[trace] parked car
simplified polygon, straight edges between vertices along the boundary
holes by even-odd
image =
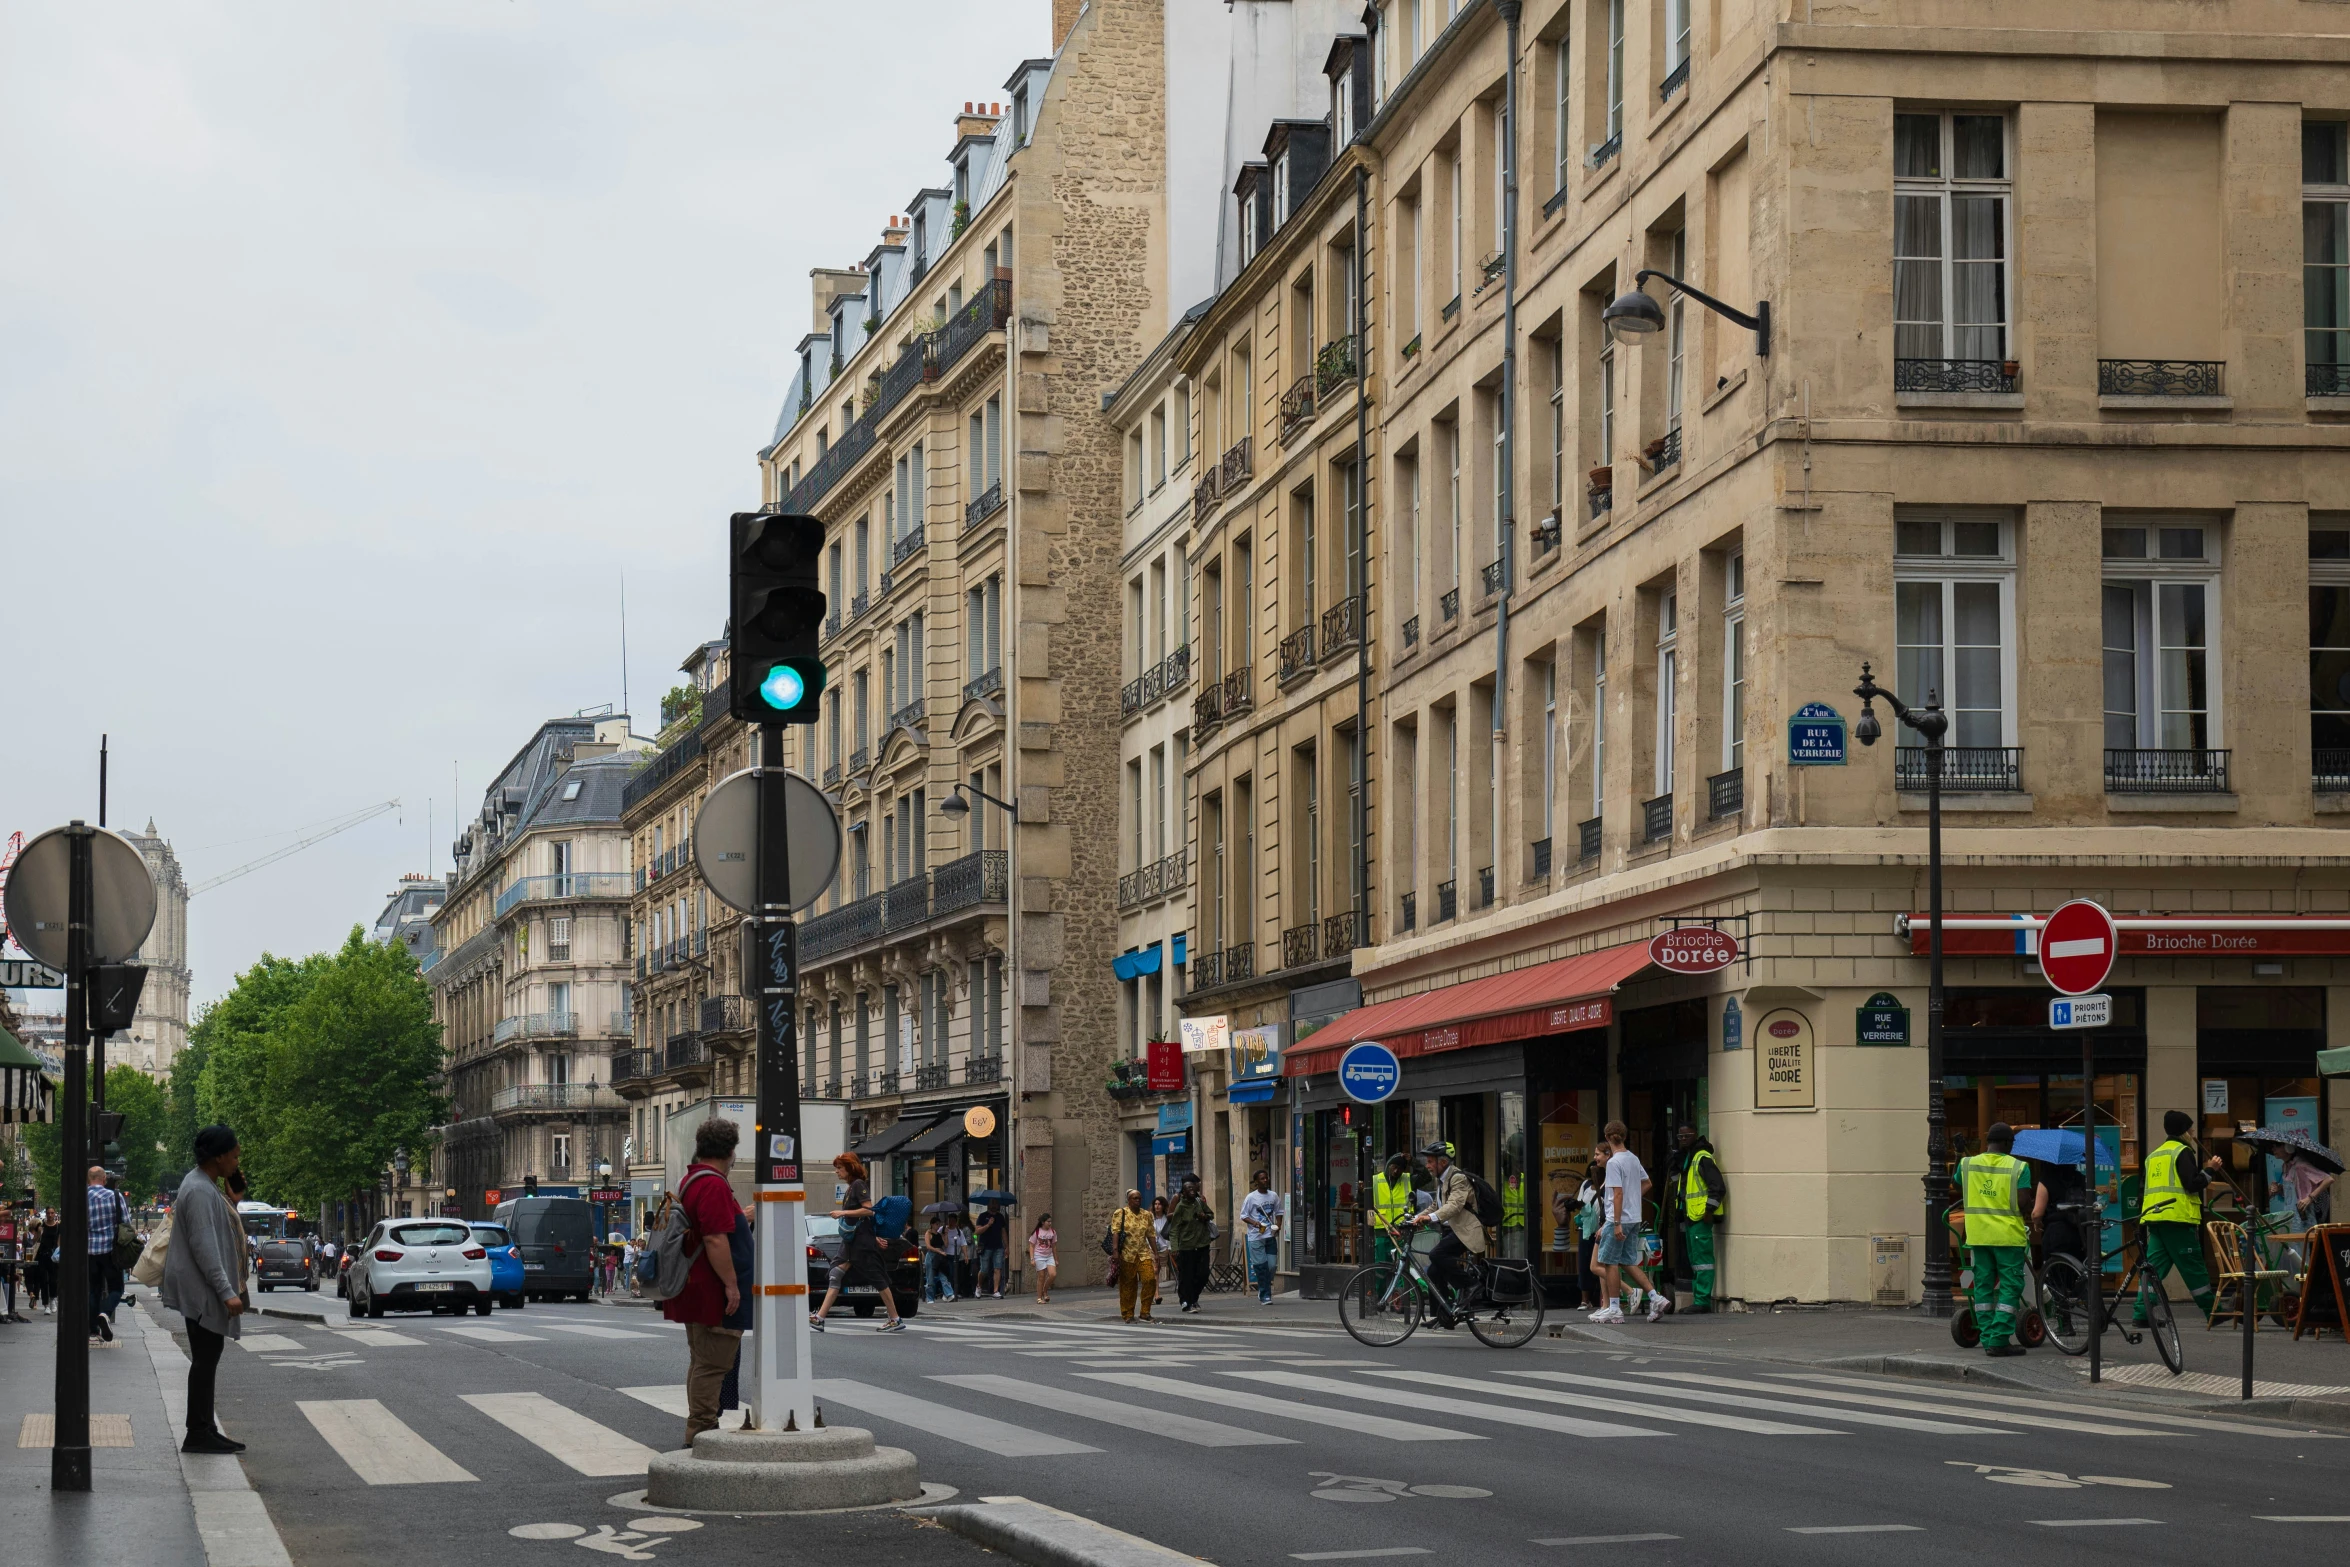
[[[534,1298],[590,1300],[593,1288],[596,1253],[593,1212],[586,1200],[568,1197],[528,1196],[502,1201],[495,1210],[494,1221],[508,1232],[520,1250],[525,1273],[525,1294]]]
[[[458,1219],[409,1219],[381,1221],[360,1248],[362,1253],[348,1280],[349,1316],[379,1318],[388,1310],[464,1311],[469,1305],[480,1316],[490,1315],[493,1305],[493,1273],[487,1248],[478,1242],[465,1222]]]
[[[526,1303],[525,1283],[527,1276],[521,1250],[501,1225],[473,1220],[469,1226],[476,1240],[487,1249],[492,1267],[492,1288],[496,1301],[510,1308],[521,1309]]]
[[[920,1252],[910,1235],[901,1234],[897,1239],[880,1242],[898,1315],[910,1317],[917,1313],[922,1295]],[[810,1214],[807,1219],[809,1239],[807,1249],[808,1289],[813,1300],[820,1302],[829,1288],[829,1274],[844,1251],[840,1222],[828,1215]],[[879,1292],[870,1286],[844,1284],[841,1299],[859,1317],[871,1317],[880,1306]]]
[[[342,1247],[337,1263],[337,1298],[348,1298],[349,1289],[348,1282],[354,1264],[360,1254],[359,1243],[352,1243]]]
[[[255,1282],[260,1292],[270,1292],[282,1286],[296,1286],[313,1292],[317,1287],[317,1266],[308,1242],[300,1239],[261,1240],[255,1246]]]

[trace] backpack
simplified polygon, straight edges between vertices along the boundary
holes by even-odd
[[[1463,1171],[1472,1189],[1472,1209],[1480,1225],[1490,1233],[1500,1229],[1504,1215],[1502,1200],[1494,1187],[1480,1175],[1472,1171]]]
[[[876,1200],[872,1204],[874,1229],[880,1240],[894,1240],[901,1236],[911,1215],[910,1199],[901,1195],[889,1195]]]
[[[682,1183],[639,1268],[639,1278],[655,1301],[664,1302],[674,1298],[685,1288],[694,1257],[685,1244],[690,1227],[682,1199],[694,1179],[705,1177],[716,1178],[716,1172],[703,1166],[689,1173]]]

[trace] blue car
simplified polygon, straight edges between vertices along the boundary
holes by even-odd
[[[503,1226],[484,1222],[470,1222],[469,1227],[476,1241],[488,1251],[492,1272],[492,1295],[499,1303],[520,1310],[525,1304],[525,1270],[520,1249]]]

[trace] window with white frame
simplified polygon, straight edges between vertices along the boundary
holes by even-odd
[[[2350,519],[2336,518],[2320,520],[2311,529],[2309,553],[2310,689],[2313,774],[2335,793],[2350,788]]]
[[[2350,123],[2308,121],[2302,126],[2306,392],[2316,396],[2350,396]]]
[[[1451,299],[1457,301],[1462,293],[1465,239],[1464,232],[1464,166],[1461,151],[1456,147],[1450,158],[1448,177],[1451,227],[1449,273]]]
[[[553,1133],[550,1137],[550,1170],[555,1173],[568,1172],[571,1166],[571,1133]]]
[[[2205,751],[2219,745],[2219,691],[2211,676],[2218,653],[2216,530],[2195,522],[2151,519],[2103,528],[2103,614],[2105,743],[2109,750]]]
[[[1603,815],[1607,694],[1606,640],[1604,622],[1595,629],[1592,641],[1593,655],[1593,701],[1591,717],[1591,763],[1590,784],[1592,817]]]
[[[1240,213],[1240,261],[1245,266],[1257,252],[1259,243],[1258,228],[1258,207],[1253,183],[1244,189],[1239,199]]]
[[[1949,717],[1948,745],[1961,748],[1993,748],[2013,745],[2015,672],[2013,625],[2015,558],[2012,520],[1988,513],[1922,512],[1897,516],[1895,554],[1896,632],[1896,691],[1920,709],[1938,698]]]
[[[1623,130],[1624,46],[1624,0],[1609,0],[1606,75],[1606,144],[1620,142]]]
[[[1615,434],[1617,355],[1613,335],[1604,337],[1598,356],[1599,377],[1598,398],[1599,448],[1596,465],[1606,466],[1615,461]]]
[[[1353,67],[1349,65],[1341,69],[1334,80],[1333,99],[1334,147],[1342,149],[1354,140]]]
[[[1673,789],[1677,677],[1677,593],[1666,592],[1661,598],[1658,614],[1656,713],[1656,729],[1654,750],[1653,795],[1669,795]]]
[[[1722,762],[1724,771],[1737,771],[1743,768],[1745,708],[1745,664],[1746,654],[1743,551],[1730,553],[1725,564],[1725,597],[1723,655]]]
[[[1447,503],[1450,538],[1448,577],[1450,588],[1458,590],[1461,580],[1461,566],[1464,544],[1461,474],[1461,435],[1458,420],[1441,423],[1438,428],[1446,449],[1448,468],[1448,490]]]
[[[1668,76],[1688,62],[1690,56],[1691,6],[1688,0],[1665,0],[1665,56],[1664,63]]]
[[[568,916],[552,916],[548,922],[548,957],[551,962],[569,962],[571,958],[572,919]]]
[[[1555,653],[1542,666],[1543,713],[1540,774],[1542,839],[1547,840],[1554,838],[1555,786],[1558,757],[1557,657]]]
[[[1562,36],[1552,44],[1554,140],[1553,193],[1564,191],[1567,185],[1574,135],[1571,113],[1570,37]]]
[[[1549,340],[1550,387],[1548,397],[1550,416],[1550,502],[1554,510],[1562,515],[1566,504],[1566,439],[1565,398],[1566,354],[1564,336]]]
[[[1674,289],[1668,306],[1667,431],[1677,431],[1681,428],[1684,397],[1686,352],[1686,299],[1679,289]],[[1684,228],[1674,233],[1670,253],[1670,265],[1674,277],[1686,277],[1687,232]]]
[[[2008,358],[2010,177],[2005,116],[1938,111],[1895,114],[1895,359],[2002,362]]]
[[[1272,224],[1276,230],[1288,215],[1290,187],[1289,176],[1289,157],[1286,151],[1272,163]]]

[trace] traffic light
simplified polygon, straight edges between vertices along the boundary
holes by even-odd
[[[730,522],[731,714],[749,723],[817,723],[827,675],[817,649],[828,604],[818,582],[824,538],[823,524],[815,517],[758,512],[734,514]]]

